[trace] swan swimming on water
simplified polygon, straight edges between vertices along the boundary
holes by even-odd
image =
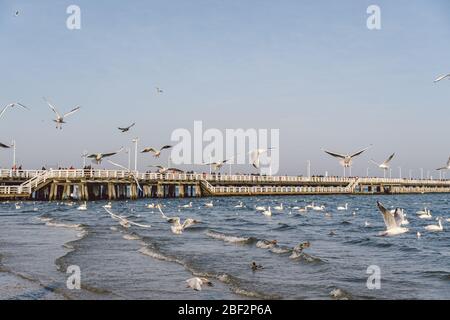
[[[262,213],[266,216],[272,216],[272,213],[270,205],[267,210],[262,211]]]
[[[283,204],[282,203],[279,205],[274,207],[274,209],[278,211],[282,211],[284,208],[283,209]]]
[[[386,226],[386,230],[379,235],[386,236],[391,236],[401,234],[407,232],[409,229],[401,226],[403,218],[403,214],[401,209],[397,208],[392,211],[386,209],[380,202],[376,202],[378,207],[383,216],[384,221]]]
[[[443,227],[441,222],[441,218],[437,218],[438,224],[436,225],[428,225],[424,227],[427,231],[443,231]]]
[[[181,205],[180,208],[192,208],[193,203],[191,202],[187,203],[189,204]]]
[[[87,203],[86,201],[78,207],[77,206],[77,210],[82,211],[86,211],[87,209]]]
[[[206,203],[205,202],[205,207],[213,207],[213,201],[211,201]]]
[[[234,206],[234,208],[243,208],[244,206],[242,201],[240,201],[238,205]]]
[[[338,205],[337,210],[341,211],[345,211],[348,210],[348,203],[345,203],[345,206],[339,206]]]

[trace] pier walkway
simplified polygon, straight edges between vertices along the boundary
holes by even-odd
[[[107,170],[95,169],[89,170],[76,169],[72,170],[0,170],[0,199],[55,200],[73,199],[86,200],[109,199],[122,199],[180,197],[225,196],[279,195],[336,194],[392,194],[415,193],[450,193],[450,180],[390,179],[379,178],[335,177],[270,176],[250,175],[238,175],[189,173],[144,173],[122,170]],[[139,182],[140,189],[135,181]]]

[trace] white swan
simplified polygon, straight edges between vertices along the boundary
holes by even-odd
[[[314,206],[312,209],[315,211],[323,211],[325,210],[325,206],[323,205],[319,206]]]
[[[420,215],[419,216],[420,219],[430,219],[432,218],[431,211],[427,210],[426,213],[424,213]]]
[[[341,211],[345,211],[348,210],[348,203],[345,203],[345,206],[339,206],[338,205],[337,210]]]
[[[379,235],[387,236],[391,236],[401,234],[406,232],[410,229],[402,227],[401,228],[402,217],[403,219],[403,214],[401,213],[401,209],[397,208],[392,212],[391,210],[387,210],[380,202],[377,202],[377,205],[383,216],[384,221],[386,226],[386,231],[383,232]]]
[[[110,209],[112,208],[112,206],[111,202],[108,202],[107,204],[102,207]]]
[[[255,210],[258,211],[266,211],[266,207],[264,206],[255,206]]]
[[[212,201],[205,203],[205,206],[208,207],[213,207],[213,201]]]
[[[78,207],[77,206],[77,210],[84,211],[88,210],[87,209],[87,203],[86,201]]]
[[[278,211],[282,211],[284,208],[282,202],[279,206],[275,206],[274,209]]]
[[[242,201],[240,201],[238,205],[234,206],[234,208],[243,208],[244,206]]]
[[[305,206],[306,209],[311,209],[315,207],[315,205],[313,201],[312,203]]]
[[[188,202],[190,203],[180,206],[182,208],[192,208],[192,202]]]
[[[263,211],[262,213],[266,216],[272,216],[271,208],[269,205],[268,209]]]
[[[431,211],[425,207],[423,210],[420,210],[415,213],[419,215],[430,214],[431,216]]]
[[[443,227],[441,222],[441,218],[436,219],[438,220],[438,224],[436,225],[428,225],[424,227],[427,231],[443,231]]]

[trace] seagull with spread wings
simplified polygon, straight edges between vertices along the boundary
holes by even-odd
[[[157,206],[160,212],[162,217],[168,222],[172,224],[171,229],[171,231],[175,234],[182,234],[183,230],[185,229],[195,224],[201,223],[200,222],[200,221],[190,218],[185,219],[185,220],[181,225],[181,221],[180,217],[169,217],[165,215],[161,208],[161,206]]]
[[[118,150],[118,151],[107,153],[95,153],[87,155],[87,158],[89,158],[93,159],[92,162],[100,165],[103,159],[104,158],[112,156],[122,151],[123,149],[123,147]]]
[[[143,228],[149,228],[152,226],[150,225],[142,224],[131,221],[124,217],[113,213],[108,208],[104,207],[103,207],[106,212],[115,220],[118,220],[121,225],[125,228],[129,228],[132,225],[137,226]]]
[[[444,170],[450,170],[450,156],[447,162],[446,166],[436,169],[437,170],[439,171]]]
[[[164,146],[159,149],[159,150],[155,148],[151,147],[146,148],[141,151],[141,153],[146,153],[150,152],[153,153],[154,157],[157,158],[160,156],[162,151],[166,149],[172,148],[172,146],[170,145],[164,145]]]
[[[378,209],[379,209],[383,216],[384,221],[386,226],[386,230],[379,235],[390,236],[401,234],[406,232],[410,229],[402,227],[404,220],[404,216],[403,212],[399,207],[393,210],[389,210],[384,207],[380,202],[377,202]]]
[[[73,114],[79,110],[81,106],[77,106],[68,112],[62,115],[58,112],[56,108],[44,97],[44,100],[52,110],[55,113],[56,117],[57,118],[52,121],[56,122],[56,129],[62,129],[62,124],[67,122],[64,121],[66,117]]]
[[[149,167],[159,168],[158,169],[158,173],[163,174],[170,172],[175,173],[182,173],[185,171],[175,168],[169,167],[165,167],[158,165],[150,165]]]
[[[127,127],[118,127],[118,128],[122,133],[127,132],[136,124],[134,123],[133,123]]]
[[[272,148],[262,149],[256,149],[249,152],[250,158],[251,163],[254,168],[259,169],[260,167],[260,156],[270,150],[275,149],[271,147]]]
[[[371,147],[371,144],[370,146],[352,154],[342,154],[325,150],[326,149],[321,149],[325,152],[333,157],[340,159],[340,164],[343,166],[344,170],[344,177],[345,175],[345,168],[350,168],[351,171],[352,162],[354,158],[360,155]]]
[[[372,159],[371,158],[370,162],[376,165],[381,169],[384,170],[384,175],[386,175],[386,171],[390,168],[390,164],[389,166],[390,161],[394,158],[395,154],[394,152],[392,155],[390,155],[388,159],[387,159],[382,163],[381,164],[376,162]]]
[[[234,158],[229,158],[231,159],[227,159],[220,161],[213,162],[209,163],[205,163],[204,165],[208,165],[212,166],[214,171],[216,171],[222,168],[224,164],[233,159]]]
[[[450,74],[444,74],[446,75],[442,75],[435,79],[434,82],[435,83],[436,83],[447,78],[448,79],[450,80]]]
[[[8,108],[13,108],[17,106],[23,108],[21,109],[29,110],[29,108],[22,104],[18,102],[14,102],[9,104],[8,104],[4,107],[0,113],[0,117],[1,119],[4,113],[5,113]]]

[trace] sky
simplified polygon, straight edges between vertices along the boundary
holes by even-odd
[[[371,144],[372,148],[354,161],[353,174],[364,175],[368,166],[372,175],[383,174],[367,161],[372,158],[380,162],[396,151],[392,165],[395,177],[401,165],[405,176],[410,168],[417,177],[420,167],[436,176],[435,168],[444,165],[449,157],[450,81],[432,82],[437,76],[450,72],[450,3],[446,0],[389,1],[375,0],[314,1],[290,0],[174,0],[170,1],[58,0],[0,0],[0,106],[17,100],[30,107],[31,111],[9,110],[0,121],[0,142],[6,143],[16,139],[17,162],[27,168],[81,165],[83,151],[106,152],[132,146],[131,139],[139,136],[139,147],[169,145],[172,132],[180,127],[192,130],[196,120],[203,121],[203,128],[234,129],[280,129],[280,174],[306,174],[306,162],[310,159],[312,174],[343,174],[337,161],[324,153],[321,147],[349,154]],[[53,114],[41,97],[47,97],[62,113],[80,104],[81,110],[69,118],[61,131],[54,128]],[[69,30],[66,26],[67,6],[77,4],[81,10],[81,30]],[[369,30],[366,25],[368,5],[377,4],[381,10],[381,30]],[[167,164],[167,153],[158,160],[144,154],[138,154],[138,168],[145,171],[150,164]],[[12,150],[0,150],[0,166],[7,169],[12,165]],[[131,133],[121,134],[115,127],[136,123]],[[111,159],[126,166],[127,155],[122,153]],[[236,167],[232,170],[255,172],[250,166]],[[156,85],[164,90],[164,94],[156,94]],[[196,172],[208,169],[197,165]],[[112,167],[104,162],[101,167]]]

